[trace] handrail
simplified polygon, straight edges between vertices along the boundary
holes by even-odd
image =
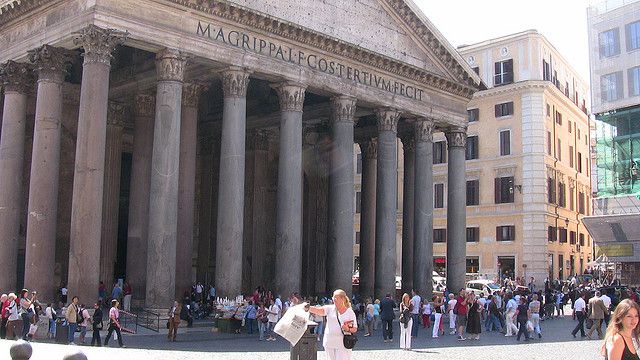
[[[155,332],[159,332],[160,328],[160,314],[151,311],[145,310],[140,310],[136,316],[137,322],[136,320],[136,325],[146,328]]]
[[[138,315],[128,312],[121,310],[119,312],[120,316],[120,320],[121,330],[128,333],[135,334],[137,333],[138,319]]]

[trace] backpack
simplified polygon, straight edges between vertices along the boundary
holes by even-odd
[[[412,318],[410,309],[407,307],[403,307],[405,308],[401,311],[399,319],[399,322],[403,324],[408,324],[409,320]]]
[[[458,315],[458,311],[460,306],[460,302],[456,302],[455,307],[454,305],[453,313],[456,315]]]
[[[84,322],[84,318],[83,313],[84,309],[80,308],[79,309],[77,315],[76,323],[79,324],[83,323]]]

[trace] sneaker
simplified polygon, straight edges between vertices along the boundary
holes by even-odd
[[[453,329],[450,333],[450,335],[455,335],[456,333],[455,329],[454,331]]]
[[[538,338],[541,339],[542,337],[541,333],[538,333]]]
[[[460,336],[459,335],[457,340],[460,341],[465,341],[466,339],[464,337]]]
[[[440,336],[436,335],[434,336],[431,337],[433,338],[437,338]]]

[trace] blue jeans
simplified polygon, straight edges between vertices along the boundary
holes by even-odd
[[[412,327],[411,332],[411,336],[413,337],[417,337],[418,333],[419,324],[421,323],[421,318],[420,314],[412,314],[413,324],[416,325]]]
[[[77,327],[77,323],[68,323],[68,341],[69,343],[73,343],[75,339],[75,334]]]
[[[260,340],[264,340],[264,335],[267,329],[268,323],[265,323],[261,321],[259,321],[258,324],[258,328],[260,336],[259,338]]]
[[[324,322],[319,322],[317,326],[316,326],[314,330],[314,334],[318,335],[319,336],[323,335]]]
[[[502,330],[500,320],[497,316],[493,314],[490,314],[487,316],[487,320],[485,324],[485,329],[487,332],[492,330],[492,326],[495,327],[496,331],[501,332]]]
[[[253,330],[255,326],[254,323],[255,323],[255,319],[253,319],[247,318],[246,320],[246,324],[245,324],[248,329],[248,334],[253,334]]]
[[[48,330],[50,334],[51,334],[53,338],[55,338],[56,332],[56,321],[51,319],[49,321],[49,330]]]
[[[33,313],[31,313],[26,312],[21,315],[23,322],[23,326],[21,335],[23,340],[28,340],[27,336],[29,331],[31,322],[31,318],[33,317]]]

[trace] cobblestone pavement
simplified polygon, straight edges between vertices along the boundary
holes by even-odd
[[[380,329],[371,337],[363,337],[363,332],[359,333],[359,341],[353,355],[353,360],[374,360],[391,359],[397,356],[406,359],[431,359],[446,360],[471,359],[475,360],[488,359],[492,360],[518,357],[524,359],[580,359],[591,360],[602,359],[598,352],[602,341],[590,340],[574,339],[570,333],[576,323],[569,317],[560,319],[548,320],[542,323],[543,339],[517,342],[515,338],[495,333],[483,333],[480,340],[456,341],[455,336],[446,335],[437,339],[432,339],[430,329],[427,338],[427,330],[420,329],[418,336],[412,343],[413,351],[406,352],[399,349],[399,323],[394,324],[394,343],[383,343]],[[53,360],[62,359],[64,355],[75,350],[81,350],[92,360],[135,359],[153,360],[204,359],[216,359],[229,360],[233,359],[280,360],[289,359],[289,344],[281,338],[274,342],[259,342],[256,335],[238,335],[213,333],[207,328],[180,329],[177,343],[166,342],[166,332],[159,334],[150,331],[135,335],[125,335],[123,339],[127,348],[94,348],[86,346],[70,346],[39,342],[33,342],[33,360]],[[14,342],[0,339],[0,359],[9,359],[9,348]],[[323,352],[319,351],[318,360],[326,359]]]

